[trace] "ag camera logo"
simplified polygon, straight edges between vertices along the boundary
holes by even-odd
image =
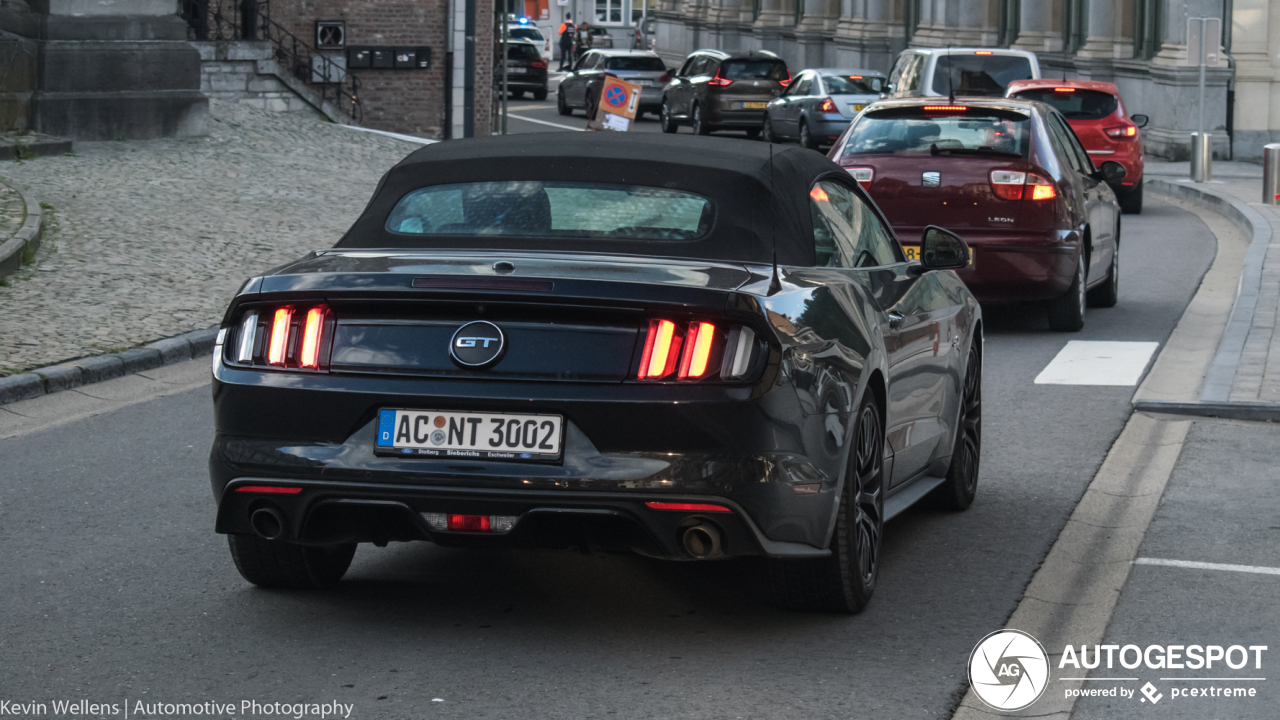
[[[969,659],[969,681],[976,695],[986,704],[996,710],[1005,711],[1021,710],[1035,703],[1045,692],[1049,678],[1049,659],[1043,647],[1032,635],[1016,630],[1001,630],[989,634],[976,645]]]

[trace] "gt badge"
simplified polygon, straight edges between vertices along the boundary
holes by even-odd
[[[501,358],[505,350],[505,336],[497,326],[487,321],[474,321],[459,328],[451,338],[449,349],[450,355],[457,364],[465,368],[480,369],[493,365]]]

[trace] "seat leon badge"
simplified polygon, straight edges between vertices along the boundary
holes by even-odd
[[[922,177],[922,187],[940,187],[940,172],[929,171],[931,172],[923,172]]]
[[[466,368],[479,369],[491,366],[501,358],[505,350],[505,337],[501,329],[489,321],[473,321],[462,326],[452,336],[449,349],[452,359],[459,365]]]

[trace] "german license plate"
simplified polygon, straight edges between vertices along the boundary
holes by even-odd
[[[427,410],[382,409],[379,413],[375,454],[427,457],[520,460],[551,460],[560,458],[563,433],[563,417],[558,415],[490,413]]]
[[[527,73],[527,69],[523,67],[513,67],[508,69],[508,74],[523,74]]]
[[[743,102],[742,105],[743,109],[765,109],[769,103],[765,102]]]
[[[866,106],[866,104],[854,104],[849,106],[853,112],[859,112],[863,110]]]

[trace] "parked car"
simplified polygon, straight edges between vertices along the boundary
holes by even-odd
[[[571,115],[574,110],[581,109],[588,112],[599,101],[599,91],[605,74],[611,74],[641,87],[641,99],[636,114],[637,120],[646,112],[655,113],[660,110],[663,87],[670,78],[670,74],[664,63],[656,53],[643,50],[591,50],[584,54],[570,72],[562,78],[557,91],[557,105],[561,115]]]
[[[592,25],[588,28],[591,38],[590,48],[594,49],[610,49],[614,48],[614,44],[613,39],[607,28]]]
[[[996,48],[912,48],[900,53],[889,75],[889,97],[957,96],[1003,96],[1009,83],[1016,80],[1041,78],[1037,56],[1033,52]]]
[[[762,131],[764,140],[771,142],[784,139],[797,139],[802,146],[813,149],[829,145],[836,140],[857,113],[880,98],[886,83],[885,76],[879,72],[855,69],[807,69],[798,73],[782,95],[768,104]]]
[[[1143,200],[1142,181],[1144,170],[1144,153],[1140,130],[1148,123],[1148,116],[1140,114],[1129,116],[1117,87],[1111,83],[1080,80],[1041,80],[1013,81],[1007,90],[1007,96],[1044,102],[1051,105],[1061,113],[1095,162],[1110,160],[1123,165],[1127,171],[1124,178],[1113,187],[1124,213],[1141,213]]]
[[[517,22],[508,24],[508,39],[525,40],[538,44],[540,56],[549,63],[552,59],[552,41],[538,27],[527,22]]]
[[[784,61],[772,52],[762,51],[731,53],[719,50],[697,50],[689,56],[664,89],[661,108],[662,130],[668,133],[676,133],[680,125],[689,125],[696,134],[704,135],[719,130],[742,130],[752,137],[757,137],[763,126],[766,108],[771,100],[779,96],[791,81],[791,75]]]
[[[957,511],[971,505],[980,479],[982,312],[953,270],[968,262],[964,241],[937,227],[924,233],[923,262],[908,264],[888,225],[855,182],[824,156],[801,148],[643,133],[556,134],[452,140],[420,149],[388,171],[360,217],[334,248],[313,253],[246,282],[227,309],[213,354],[214,441],[209,461],[218,532],[227,534],[233,562],[246,580],[268,588],[312,588],[333,585],[345,574],[359,543],[423,540],[456,547],[596,546],[685,561],[763,555],[778,602],[796,608],[856,613],[870,601],[880,570],[885,522],[927,494]]]
[[[545,100],[548,93],[548,62],[542,58],[537,44],[524,40],[508,41],[507,58],[507,87],[512,97],[519,97],[528,91],[535,100]],[[495,70],[495,82],[500,88],[501,82],[501,68]]]
[[[973,264],[958,273],[981,302],[1047,301],[1050,327],[1060,331],[1077,331],[1083,327],[1086,303],[1105,308],[1116,305],[1119,289],[1120,210],[1109,182],[1118,182],[1126,171],[1121,164],[1106,161],[1098,170],[1061,114],[1047,104],[1023,100],[964,98],[951,102],[917,98],[881,101],[864,110],[829,153],[872,195],[914,258],[921,233],[929,222],[939,222],[962,234],[973,249]]]

